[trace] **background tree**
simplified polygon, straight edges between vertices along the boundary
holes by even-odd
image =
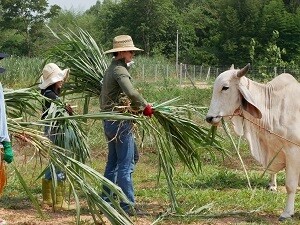
[[[46,24],[49,27],[43,26],[41,32],[43,36],[43,39],[38,39],[35,43],[40,47],[35,49],[37,55],[48,57],[48,50],[52,48],[53,46],[57,45],[58,41],[57,39],[53,38],[53,35],[48,27],[52,29],[56,33],[60,34],[62,30],[66,29],[67,30],[78,30],[78,26],[87,30],[94,38],[102,36],[102,30],[95,26],[95,21],[96,17],[92,14],[85,13],[68,10],[62,10]]]
[[[218,25],[217,30],[219,33],[219,37],[216,46],[217,50],[215,52],[216,56],[219,60],[219,64],[224,65],[231,65],[232,63],[239,64],[243,64],[250,61],[250,54],[249,56],[251,38],[258,38],[260,34],[260,23],[259,19],[261,15],[262,6],[262,2],[258,0],[252,0],[248,1],[242,0],[227,0],[223,1],[219,1],[217,8],[218,18],[219,20],[217,24]]]
[[[95,16],[94,25],[94,26],[102,33],[95,37],[95,40],[103,46],[103,48],[108,49],[112,47],[112,40],[114,36],[114,30],[120,26],[122,26],[122,23],[120,22],[118,27],[114,25],[115,21],[119,21],[120,4],[116,3],[116,1],[108,0],[104,0],[101,4],[98,0],[96,4],[97,5],[92,6],[86,13],[90,15]]]
[[[276,30],[280,33],[277,42],[278,47],[282,49],[286,49],[287,54],[283,56],[283,61],[290,61],[295,58],[296,55],[299,55],[300,51],[300,42],[299,44],[300,36],[300,25],[299,20],[297,23],[297,14],[294,14],[287,12],[285,7],[282,1],[278,0],[274,0],[269,2],[269,4],[265,5],[262,15],[262,25],[264,36],[261,43],[268,45],[271,40],[273,36],[273,31]]]
[[[188,59],[194,64],[211,64],[215,65],[219,63],[216,55],[217,48],[216,47],[219,40],[220,34],[217,29],[219,25],[218,12],[217,5],[218,5],[217,1],[213,0],[209,0],[199,4],[198,2],[190,4],[189,8],[181,13],[181,17],[183,18],[183,23],[188,24],[193,27],[195,35],[194,48],[188,52],[187,51]]]
[[[45,25],[49,25],[54,31],[58,31],[61,26],[72,30],[76,27],[80,27],[86,30],[93,36],[97,43],[107,49],[111,48],[112,39],[117,35],[126,33],[132,36],[136,45],[144,49],[147,56],[160,56],[175,62],[176,50],[176,33],[179,32],[179,62],[194,64],[206,64],[222,66],[228,66],[234,63],[238,66],[250,61],[256,65],[267,62],[264,60],[269,54],[267,50],[272,40],[273,32],[278,30],[279,34],[276,45],[280,49],[285,49],[287,53],[281,56],[286,65],[297,64],[300,60],[300,18],[299,1],[289,0],[186,0],[182,1],[176,0],[108,0],[98,1],[86,12],[63,11],[57,6],[48,7],[47,0],[31,0],[27,1],[15,0],[0,0],[0,20],[2,36],[0,43],[1,50],[11,54],[33,56],[40,56],[55,43]]]
[[[57,15],[60,10],[60,7],[56,5],[52,6],[48,11],[48,4],[46,0],[29,0],[25,1],[21,0],[0,0],[0,2],[2,9],[1,31],[6,34],[2,40],[2,50],[10,53],[11,54],[20,54],[29,56],[33,55],[34,48],[36,47],[34,43],[40,38],[43,38],[40,31],[41,31],[45,22],[49,19]]]
[[[144,49],[147,55],[159,54],[163,54],[167,56],[170,54],[170,47],[175,52],[174,44],[176,41],[176,31],[178,28],[178,19],[179,15],[171,0],[160,0],[156,1],[144,0],[125,0],[118,3],[110,1],[104,1],[100,7],[97,16],[97,24],[101,24],[104,31],[104,42],[108,44],[111,48],[111,41],[114,36],[124,33],[131,35],[134,40],[136,45]]]
[[[296,13],[300,6],[300,1],[298,0],[285,0],[283,1],[288,11],[292,13]]]

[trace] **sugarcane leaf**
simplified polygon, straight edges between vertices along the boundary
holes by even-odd
[[[44,214],[41,209],[37,200],[30,191],[30,189],[27,185],[25,181],[20,173],[17,168],[13,165],[12,166],[22,186],[25,191],[26,191],[27,195],[33,203],[39,215],[43,218],[45,218]]]
[[[101,89],[101,85],[104,72],[107,68],[107,60],[104,55],[103,51],[97,44],[94,40],[89,33],[80,28],[77,29],[77,34],[73,31],[62,28],[61,35],[56,34],[50,27],[48,27],[54,35],[59,41],[59,42],[54,48],[49,51],[49,56],[47,60],[49,60],[61,63],[63,67],[70,68],[71,72],[70,80],[68,82],[65,89],[68,94],[77,93],[85,93],[91,96],[99,96]]]

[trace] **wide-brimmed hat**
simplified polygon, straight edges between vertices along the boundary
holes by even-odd
[[[66,80],[69,74],[70,69],[66,68],[68,69],[61,70],[55,63],[49,63],[44,66],[40,80],[39,88],[41,89],[45,89],[51,85],[57,82],[61,81]]]
[[[143,51],[143,50],[136,47],[135,47],[132,39],[131,36],[127,35],[118,35],[120,36],[116,36],[113,40],[113,48],[109,50],[104,52],[104,54],[116,52],[127,51]]]
[[[0,60],[2,60],[4,58],[8,57],[9,55],[4,53],[0,53]],[[5,71],[5,69],[1,67],[0,68],[0,73],[6,72]]]

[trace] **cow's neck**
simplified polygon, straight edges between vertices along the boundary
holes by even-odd
[[[262,119],[256,119],[245,110],[241,109],[241,115],[233,118],[232,121],[234,125],[235,132],[239,135],[244,135],[248,142],[250,147],[251,153],[256,160],[260,163],[266,168],[273,171],[278,171],[282,166],[280,162],[278,164],[274,163],[271,167],[269,164],[273,159],[275,152],[280,151],[281,147],[281,143],[275,140],[276,138],[272,136],[269,131],[273,129],[273,120],[269,114],[270,110],[270,94],[272,90],[272,86],[268,84],[261,84],[251,80],[245,77],[244,76],[241,80],[243,83],[251,93],[257,107],[261,110],[262,114]],[[273,141],[273,144],[272,144],[266,142]],[[265,147],[270,146],[272,147]]]

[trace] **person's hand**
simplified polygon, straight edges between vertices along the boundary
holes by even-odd
[[[148,104],[147,104],[143,111],[143,113],[146,117],[147,116],[151,118],[154,113],[154,108],[153,110],[152,105]]]
[[[4,142],[1,142],[3,146],[4,150],[3,158],[7,163],[11,163],[13,161],[14,155],[11,144],[11,142],[6,141],[2,141]]]
[[[66,104],[65,108],[69,115],[72,116],[74,113],[74,111],[72,107],[70,106],[72,105]]]

